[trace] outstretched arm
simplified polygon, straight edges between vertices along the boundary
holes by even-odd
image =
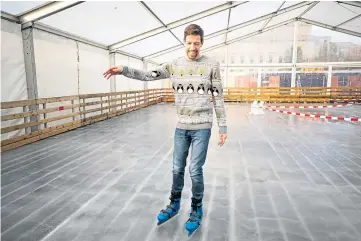
[[[169,70],[169,65],[164,63],[161,67],[153,70],[145,71],[137,69],[127,66],[119,66],[113,67],[108,70],[104,73],[104,78],[105,76],[108,80],[111,76],[116,75],[123,75],[129,78],[136,79],[142,81],[151,81],[169,78],[170,77]]]
[[[220,145],[223,145],[225,140],[227,137],[227,124],[225,107],[224,103],[224,99],[222,82],[220,72],[219,62],[213,66],[212,73],[212,90],[213,88],[212,94],[213,104],[215,109],[217,121],[218,122],[219,130],[220,137],[219,142]]]

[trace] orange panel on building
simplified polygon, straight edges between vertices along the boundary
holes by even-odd
[[[355,87],[360,87],[361,85],[361,75],[353,75],[348,77],[349,83],[350,86]]]
[[[331,81],[331,87],[338,87],[339,85],[339,77],[337,76],[332,76]],[[337,88],[336,90],[331,89],[331,94],[337,94],[338,92]]]
[[[338,76],[332,76],[331,83],[331,87],[338,87]]]
[[[257,87],[257,77],[251,76],[250,79],[250,86],[248,87]]]
[[[235,87],[257,87],[257,78],[252,76],[237,76],[235,80]]]
[[[280,76],[270,76],[269,79],[269,87],[280,87]]]

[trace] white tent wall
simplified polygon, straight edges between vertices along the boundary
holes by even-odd
[[[110,65],[109,60],[109,51],[88,45],[87,44],[79,43],[79,70],[80,74],[79,83],[79,94],[86,94],[99,93],[110,92],[110,82],[103,77],[103,73],[108,69]]]
[[[1,19],[1,91],[1,102],[27,100],[27,88],[25,70],[22,35],[20,25],[6,20]],[[25,134],[25,129],[1,134],[1,138],[2,140]],[[23,107],[18,108],[2,109],[1,116],[23,112]],[[24,119],[9,120],[2,122],[2,128],[24,123]]]
[[[144,82],[139,80],[126,77],[122,75],[117,75],[116,78],[116,92],[128,91],[143,90],[145,89],[145,84]],[[123,55],[123,54],[116,53],[115,56],[115,65],[118,66],[122,65],[124,66],[128,66],[136,69],[143,70],[144,66],[143,61],[142,61],[138,59]],[[131,104],[127,105],[128,107],[135,106],[135,102]],[[135,100],[130,99],[126,102],[131,102]],[[118,101],[113,105],[117,104],[119,104],[122,102]],[[136,94],[129,94],[133,96]],[[117,98],[120,98],[120,96],[117,96]],[[117,107],[117,110],[121,108]],[[128,97],[126,96],[121,96],[123,97]]]
[[[79,94],[81,95],[85,94],[104,93],[111,92],[110,81],[103,77],[103,73],[108,69],[110,65],[109,58],[109,53],[107,50],[88,45],[87,44],[79,43]],[[86,117],[90,117],[96,115],[101,115],[101,110],[96,112],[91,112],[86,114]],[[97,104],[99,105],[86,106],[84,110],[101,108],[101,104]],[[89,97],[86,101],[89,102],[95,101],[99,101],[99,97],[90,99]]]
[[[78,72],[77,68],[78,64],[77,59],[77,49],[76,42],[72,40],[54,35],[40,30],[34,29],[34,51],[37,77],[38,95],[39,99],[44,98],[59,97],[63,96],[78,95]],[[40,119],[51,118],[72,113],[72,109],[65,109],[67,110],[47,113],[46,116],[40,115]],[[69,105],[69,101],[61,101],[63,102],[49,103],[42,106],[43,109]],[[54,121],[47,123],[47,127],[50,127],[69,122],[72,122],[72,117],[60,120]],[[77,104],[78,102],[73,103]]]
[[[105,70],[109,67],[109,55],[108,51],[96,47],[81,43],[71,39],[55,35],[38,29],[34,29],[34,42],[36,69],[37,73],[38,93],[39,98],[47,98],[64,96],[110,92],[110,86],[109,81],[105,80],[102,75]],[[67,109],[60,112],[54,112],[46,114],[46,118],[50,118],[62,115],[72,114],[73,109]],[[55,126],[60,124],[67,123],[80,117],[73,119],[72,117],[48,123],[47,127]],[[68,101],[54,103],[48,103],[44,108],[50,108],[72,104]],[[94,105],[87,107],[81,109],[84,110],[99,108],[101,107]],[[86,114],[87,117],[100,114],[100,111]],[[74,104],[78,104],[78,101],[74,101]],[[92,101],[91,98],[86,101]]]
[[[144,82],[143,82],[139,80],[128,78],[124,76],[120,75],[116,75],[116,90],[117,92],[122,91],[143,90],[144,88]],[[116,52],[115,59],[115,64],[116,66],[123,65],[127,66],[141,70],[143,70],[143,63],[141,60],[130,57],[117,53]]]
[[[65,96],[74,95],[78,95],[78,76],[77,45],[75,41],[48,33],[40,30],[34,29],[34,51],[36,66],[38,93],[39,98],[47,98]]]

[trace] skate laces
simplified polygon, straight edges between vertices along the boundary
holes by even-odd
[[[172,203],[167,205],[165,210],[167,211],[171,209],[173,210],[175,209],[171,206],[175,203]]]
[[[197,212],[200,207],[201,209],[201,206],[198,206],[194,204],[191,205],[192,208],[189,219],[187,220],[192,222],[196,221],[194,222],[199,222],[199,220],[201,217],[201,215]],[[197,218],[199,219],[196,219]]]
[[[177,202],[179,202],[179,200],[171,200],[170,204],[167,205],[165,209],[161,210],[164,212],[165,212],[169,213],[167,212],[171,210],[175,212],[176,212],[175,208],[172,206]]]

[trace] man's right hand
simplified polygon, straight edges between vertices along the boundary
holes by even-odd
[[[114,66],[116,67],[112,67],[109,69],[103,74],[105,78],[109,79],[111,76],[120,74],[120,72],[121,74],[123,70],[122,66]]]

